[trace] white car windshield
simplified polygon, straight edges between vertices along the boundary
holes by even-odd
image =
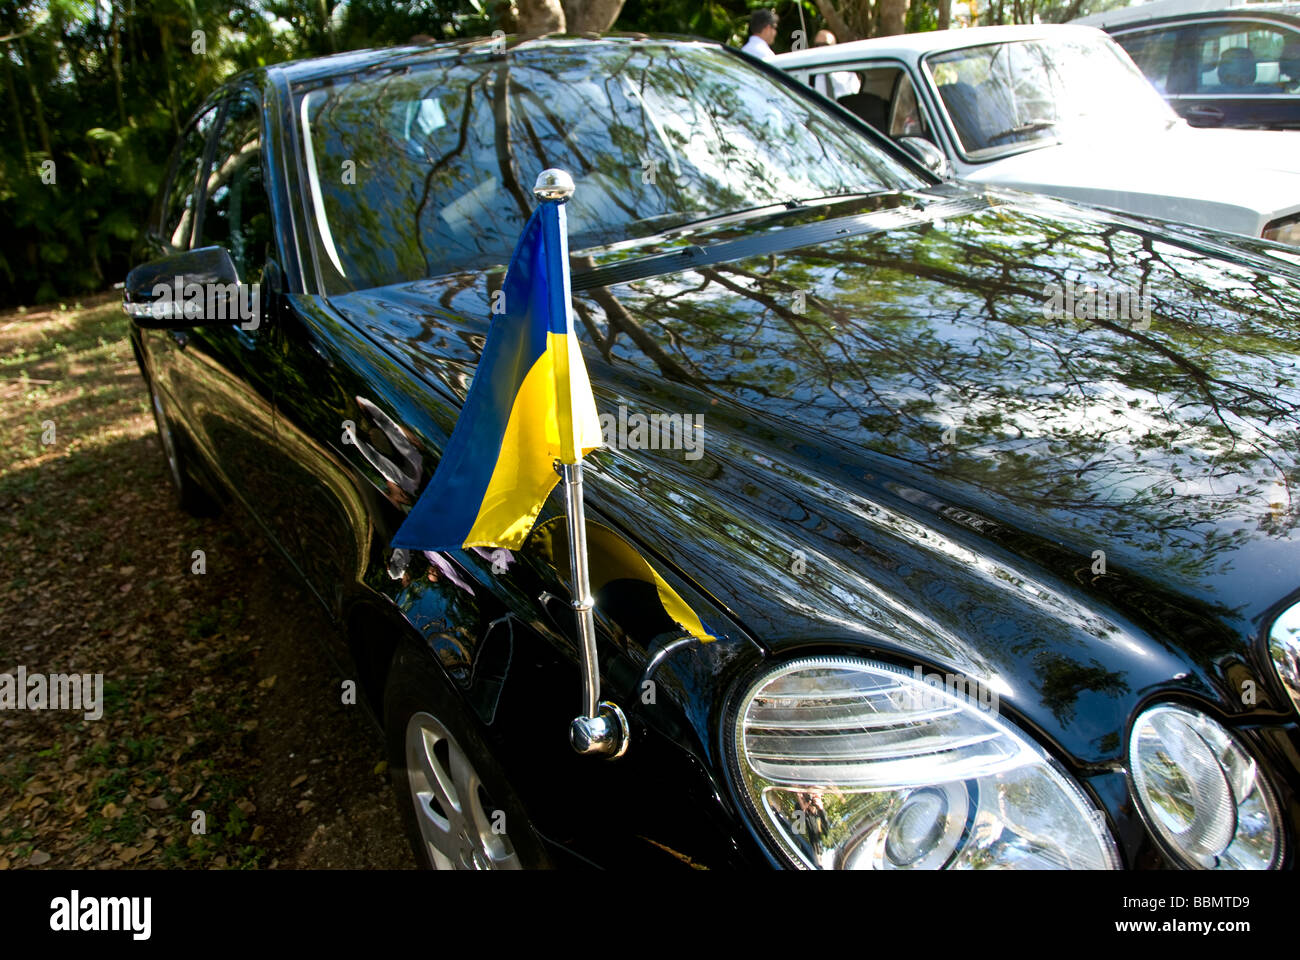
[[[976,159],[1023,149],[1044,141],[1064,141],[1093,134],[1100,125],[1109,129],[1112,138],[1116,127],[1160,130],[1177,121],[1176,115],[1121,50],[1109,38],[1076,35],[990,44],[931,54],[924,62],[967,158]]]

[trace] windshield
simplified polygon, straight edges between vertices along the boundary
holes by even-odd
[[[1115,126],[1161,130],[1177,117],[1115,43],[1102,36],[1072,36],[984,45],[930,55],[924,61],[965,153],[971,160],[1021,149],[1043,141],[1064,141],[1097,135],[1097,127],[1107,126],[1113,138]]]
[[[336,292],[506,264],[535,201],[530,190],[540,170],[560,166],[574,177],[577,192],[567,206],[572,251],[653,235],[693,221],[776,203],[917,187],[922,181],[848,124],[734,56],[710,47],[643,43],[539,45],[503,58],[448,58],[296,91],[326,290]]]

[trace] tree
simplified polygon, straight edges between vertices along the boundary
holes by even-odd
[[[879,0],[879,25],[875,35],[882,36],[897,35],[905,32],[905,21],[910,0]]]
[[[555,32],[566,32],[566,14],[558,0],[519,0],[517,21],[519,33],[526,35],[536,35]]]
[[[574,33],[605,32],[613,26],[624,6],[624,0],[565,0],[562,5],[560,0],[519,0],[517,21],[520,33],[530,35],[554,32]]]

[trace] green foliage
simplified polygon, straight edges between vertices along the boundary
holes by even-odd
[[[202,99],[239,70],[346,49],[405,42],[417,34],[439,38],[491,31],[499,5],[493,0],[349,0],[97,0],[28,0],[0,7],[0,219],[0,303],[42,301],[98,289],[122,279],[162,181],[176,135]]]

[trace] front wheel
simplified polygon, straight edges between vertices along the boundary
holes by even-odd
[[[549,866],[541,843],[501,769],[430,657],[408,647],[398,650],[390,670],[385,697],[385,725],[390,767],[399,805],[417,861],[426,868],[480,870],[542,868]]]

